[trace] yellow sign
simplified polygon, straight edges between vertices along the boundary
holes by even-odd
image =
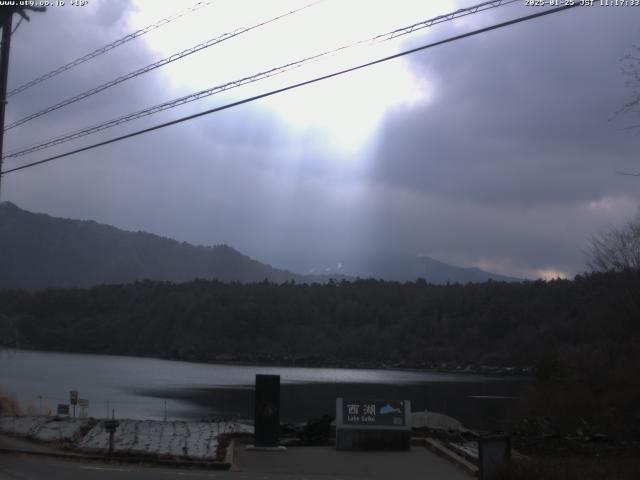
[[[70,402],[72,405],[76,405],[78,401],[78,391],[70,391]]]

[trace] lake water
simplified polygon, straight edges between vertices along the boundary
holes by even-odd
[[[484,410],[489,403],[494,411],[500,396],[507,402],[522,389],[523,381],[473,375],[391,370],[252,366],[193,363],[134,357],[44,352],[5,349],[0,351],[0,390],[12,394],[26,411],[30,405],[32,412],[39,413],[41,398],[43,407],[55,410],[58,403],[69,403],[69,391],[77,389],[80,398],[89,400],[88,416],[103,417],[114,408],[117,417],[129,418],[162,419],[166,413],[172,419],[213,418],[217,416],[252,416],[252,389],[256,374],[279,374],[282,382],[282,416],[292,422],[330,412],[335,406],[335,396],[393,397],[411,399],[416,410],[425,408],[464,417],[463,421],[474,423],[488,415]]]

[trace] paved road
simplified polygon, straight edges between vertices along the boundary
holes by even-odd
[[[323,459],[314,451],[311,463],[302,465],[298,462],[306,458],[309,452],[299,451],[292,456],[290,452],[261,454],[250,459],[243,455],[244,465],[240,465],[241,471],[234,472],[187,469],[134,466],[123,464],[110,464],[74,459],[55,459],[41,456],[18,454],[0,454],[0,480],[66,480],[70,479],[103,480],[159,480],[175,478],[184,479],[257,480],[351,480],[375,478],[394,478],[409,479],[413,478],[447,480],[467,480],[471,478],[452,465],[434,456],[421,457],[418,451],[409,453],[405,463],[388,462],[392,457],[383,458],[375,454],[359,453],[354,457]],[[426,471],[422,470],[427,465],[432,466]]]
[[[413,446],[410,451],[338,451],[331,447],[294,447],[282,452],[249,451],[241,447],[237,449],[236,462],[243,474],[277,475],[283,478],[364,479],[385,480],[389,479],[416,480],[470,480],[471,477],[458,467],[434,454],[422,446]]]
[[[28,455],[0,454],[0,480],[42,480],[46,479],[57,480],[82,479],[93,480],[158,480],[176,478],[218,478],[223,479],[242,478],[230,472],[220,472],[204,470],[174,469],[150,467],[142,467],[126,465],[83,461],[54,459],[45,457]],[[253,479],[262,477],[245,477]]]

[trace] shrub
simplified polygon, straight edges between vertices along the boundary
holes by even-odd
[[[1,391],[0,392],[0,416],[8,416],[17,415],[21,414],[18,402],[15,399],[11,394]]]

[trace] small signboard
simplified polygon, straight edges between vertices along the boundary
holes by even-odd
[[[110,420],[105,420],[104,422],[104,426],[105,430],[109,433],[114,433],[119,425],[119,421],[117,420],[112,419]]]
[[[57,414],[60,415],[69,415],[69,405],[67,404],[58,404],[57,407]]]
[[[349,450],[361,448],[392,449],[410,449],[411,431],[411,402],[406,400],[355,399],[350,398],[336,398],[336,449],[341,450]]]
[[[343,399],[342,404],[342,417],[344,425],[393,426],[404,427],[406,423],[405,410],[405,401],[392,401],[347,399]]]
[[[116,430],[119,425],[119,421],[112,418],[113,419],[108,419],[104,421],[104,425],[105,431],[109,433],[109,455],[113,455],[114,445],[114,435]]]
[[[78,405],[83,408],[88,408],[89,406],[89,401],[88,399],[84,399],[80,398],[79,400],[78,398]]]
[[[76,405],[78,401],[78,391],[70,391],[70,404],[72,405]]]

